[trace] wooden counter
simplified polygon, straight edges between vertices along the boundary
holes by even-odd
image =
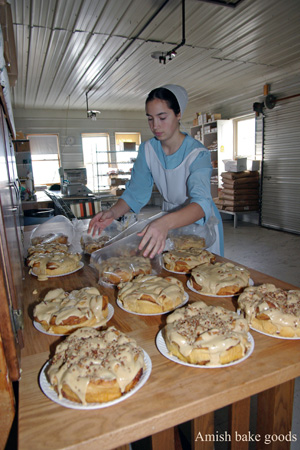
[[[247,433],[249,428],[250,397],[258,392],[258,422],[257,433],[261,436],[257,449],[289,449],[290,442],[276,441],[266,445],[264,439],[265,434],[287,435],[291,430],[293,398],[293,379],[300,375],[300,340],[288,340],[273,338],[251,331],[256,346],[251,356],[240,364],[225,368],[211,369],[189,367],[175,363],[162,356],[155,344],[155,337],[165,322],[166,316],[140,316],[127,313],[117,306],[115,300],[116,292],[112,289],[105,289],[97,284],[97,274],[86,262],[85,267],[76,273],[68,276],[50,279],[45,282],[39,282],[36,277],[26,274],[25,328],[24,333],[25,347],[22,353],[22,373],[19,396],[19,449],[71,449],[113,449],[147,436],[152,436],[153,449],[175,449],[173,427],[188,420],[195,419],[192,423],[195,437],[200,432],[203,438],[207,432],[213,433],[213,411],[231,404],[232,428],[227,431],[232,435],[231,449],[248,449],[248,442],[236,442],[233,437],[236,431]],[[152,361],[152,372],[146,384],[130,398],[113,406],[94,410],[78,410],[65,408],[49,400],[40,389],[38,382],[39,373],[55,346],[62,338],[49,336],[36,330],[32,323],[33,304],[51,288],[62,287],[67,291],[92,285],[107,293],[114,308],[114,317],[108,322],[134,337],[149,355]],[[186,288],[192,302],[201,299],[210,304],[215,303],[233,310],[236,302],[230,298],[210,298],[194,293]],[[267,282],[275,283],[279,287],[291,289],[293,286],[250,269],[255,285]],[[213,449],[213,442],[197,440],[192,448]],[[186,276],[178,275],[179,279],[186,283]],[[32,294],[36,288],[38,295]]]

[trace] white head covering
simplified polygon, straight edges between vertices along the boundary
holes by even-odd
[[[166,84],[168,85],[163,85],[162,87],[169,90],[170,91],[174,94],[178,102],[180,109],[181,115],[183,115],[183,114],[188,102],[188,96],[187,92],[182,86],[170,84]]]

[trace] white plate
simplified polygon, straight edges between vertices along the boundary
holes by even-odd
[[[251,326],[250,325],[250,329],[251,329],[256,332],[267,336],[273,338],[281,339],[294,340],[299,340],[300,338],[300,337],[286,337],[278,335],[274,335],[266,333],[262,331],[258,330]]]
[[[188,280],[187,283],[187,287],[192,291],[196,293],[204,296],[213,297],[228,297],[239,296],[241,293],[226,295],[221,295],[205,293],[201,291],[197,291],[197,290],[193,288],[190,280]],[[253,286],[254,285],[254,281],[250,278],[249,282],[249,286]]]
[[[41,332],[48,335],[57,336],[64,336],[64,334],[57,334],[52,332],[46,331],[40,323],[36,321],[33,321],[33,324],[36,329]],[[108,315],[106,319],[106,323],[107,322],[113,317],[114,313],[114,309],[113,305],[109,304],[108,305]],[[102,325],[97,324],[92,328],[97,328]],[[106,324],[104,322],[102,326]]]
[[[248,340],[252,346],[250,348],[244,357],[238,360],[231,363],[220,365],[208,365],[210,366],[202,365],[190,364],[180,360],[179,358],[170,354],[167,347],[164,339],[162,335],[162,330],[160,330],[156,337],[156,343],[157,347],[161,354],[170,360],[179,364],[184,365],[190,367],[205,369],[217,368],[221,368],[228,367],[241,363],[251,355],[254,349],[254,340],[251,334],[248,332]]]
[[[49,399],[58,404],[65,407],[73,409],[86,410],[99,409],[107,407],[112,406],[125,400],[134,394],[145,384],[149,377],[151,373],[152,367],[152,363],[150,358],[148,354],[143,350],[144,354],[144,362],[146,367],[142,376],[134,388],[119,398],[115,400],[109,402],[101,403],[92,403],[85,405],[83,405],[80,403],[73,402],[64,398],[59,399],[58,395],[52,387],[46,377],[45,371],[49,363],[49,361],[44,365],[40,373],[39,378],[39,383],[40,387],[43,392]]]
[[[38,275],[33,272],[33,270],[32,269],[31,274],[37,277],[42,276],[40,277],[44,277],[44,276],[48,278],[60,277],[74,273],[81,269],[84,265],[84,264],[81,260],[79,263],[79,267],[74,270],[63,274],[53,275]]]
[[[171,312],[178,308],[183,306],[188,302],[189,298],[189,296],[187,292],[184,292],[184,298],[183,302],[171,310],[159,313],[148,314],[144,314],[135,312],[125,309],[122,303],[118,297],[116,301],[118,306],[123,310],[132,314],[142,316],[156,316],[166,314]]]
[[[190,273],[190,271],[186,272],[182,272],[174,271],[171,270],[166,268],[164,264],[163,266],[163,269],[171,273],[185,275]]]

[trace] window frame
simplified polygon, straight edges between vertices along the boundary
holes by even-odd
[[[253,119],[255,120],[255,114],[248,114],[248,115],[237,117],[232,119],[233,123],[233,157],[235,158],[239,156],[238,151],[238,123],[248,120]],[[254,159],[256,155],[255,140],[255,130],[254,133],[254,150],[253,157]]]
[[[45,158],[41,159],[35,159],[37,154],[33,154],[31,148],[31,162],[33,173],[33,178],[34,176],[34,163],[37,162],[46,162],[48,161],[53,163],[53,162],[57,160],[58,166],[58,170],[61,166],[61,159],[59,143],[59,135],[56,133],[28,133],[26,136],[30,143],[30,137],[41,137],[52,136],[56,138],[57,158],[53,159],[49,159]],[[49,182],[40,184],[34,181],[37,186],[41,185],[50,186],[56,183],[60,183],[60,178],[59,171],[57,171],[57,180],[54,181],[50,183]],[[51,155],[53,154],[55,153],[51,153]]]
[[[90,171],[88,166],[92,166],[95,164],[99,165],[103,164],[107,164],[108,168],[112,168],[116,164],[112,157],[114,152],[111,151],[110,142],[110,136],[108,132],[91,132],[93,133],[86,132],[81,133],[82,149],[82,154],[84,165],[87,170],[87,184],[93,192],[101,192],[101,190],[106,190],[105,188],[101,189],[104,185],[99,184],[99,177],[107,175],[105,174],[99,174],[99,172],[96,174],[98,182],[96,187],[95,182],[89,183],[89,175]],[[106,139],[106,144],[107,150],[100,153],[106,153],[107,161],[102,163],[97,160],[97,150],[95,153],[96,161],[90,162],[86,162],[84,155],[84,144],[82,140],[90,138],[103,138],[104,136]],[[95,174],[93,174],[93,181],[95,178]],[[97,169],[98,172],[98,166]]]

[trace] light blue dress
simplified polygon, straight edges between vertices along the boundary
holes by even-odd
[[[212,200],[210,189],[210,180],[212,169],[210,153],[201,143],[187,134],[180,148],[172,155],[165,155],[160,142],[155,137],[145,142],[140,145],[138,156],[134,165],[130,181],[126,184],[126,189],[121,198],[125,201],[134,212],[138,213],[148,202],[152,193],[153,184],[155,183],[164,200],[163,211],[173,211],[193,202],[199,204],[205,213],[205,217],[196,223],[204,225],[212,215],[217,218],[218,222],[215,227],[216,235],[216,242],[210,250],[224,257],[224,244],[222,220],[216,206]]]

